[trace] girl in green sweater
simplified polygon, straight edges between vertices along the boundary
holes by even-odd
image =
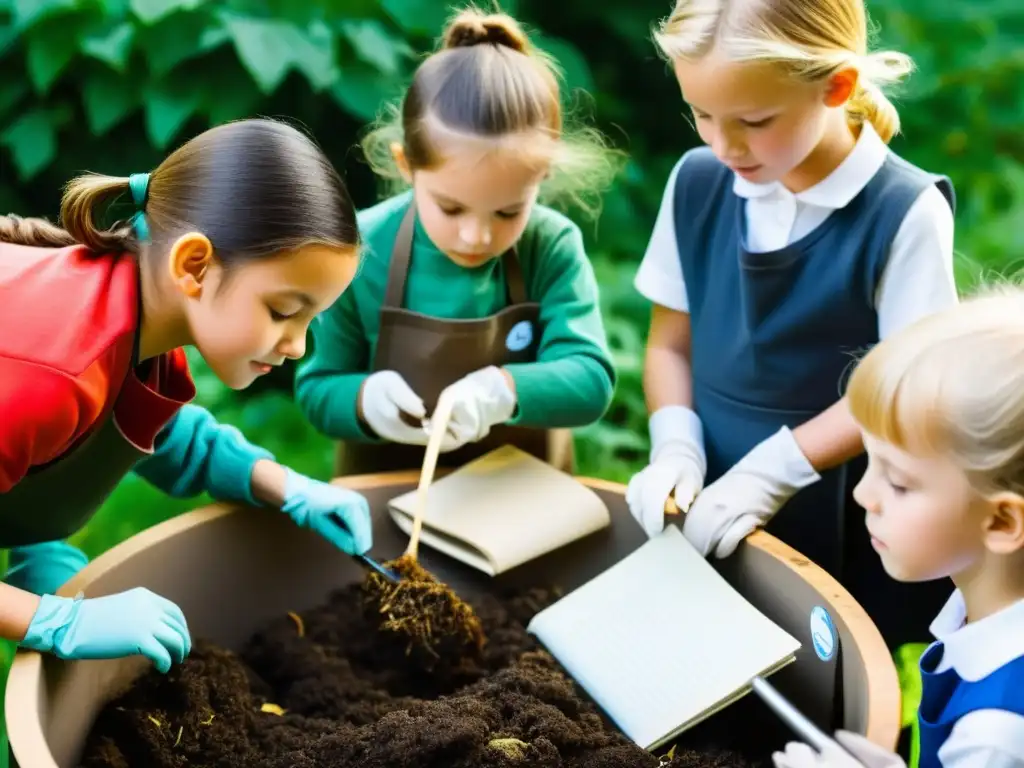
[[[559,88],[550,60],[532,47],[518,24],[505,14],[458,13],[444,33],[442,48],[422,63],[392,120],[368,134],[363,147],[378,171],[412,188],[359,213],[358,223],[366,248],[361,270],[349,289],[313,323],[314,352],[299,369],[296,382],[297,401],[315,428],[340,441],[337,475],[420,467],[429,434],[429,416],[443,390],[454,390],[454,404],[439,464],[455,467],[508,442],[571,472],[573,459],[570,429],[597,421],[609,405],[616,378],[598,305],[598,287],[577,225],[537,200],[546,191],[580,200],[612,178],[612,156],[591,129],[574,136],[564,131]]]

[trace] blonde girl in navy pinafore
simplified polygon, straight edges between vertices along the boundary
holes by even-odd
[[[688,152],[676,167],[636,285],[655,305],[648,343],[645,390],[651,413],[652,462],[631,480],[628,495],[632,512],[651,534],[662,528],[664,502],[670,494],[685,511],[684,534],[703,553],[727,557],[744,537],[760,525],[835,575],[864,606],[892,646],[926,638],[928,623],[948,592],[948,585],[895,585],[883,572],[864,532],[863,515],[849,495],[864,468],[861,439],[841,397],[845,376],[856,355],[921,316],[957,303],[951,265],[954,194],[949,179],[922,171],[885,146],[898,129],[898,114],[877,86],[906,73],[910,61],[897,53],[867,53],[863,0],[778,0],[772,3],[701,2],[702,13],[692,14],[694,0],[678,0],[674,12],[661,24],[656,42],[671,64],[699,134],[708,146]]]

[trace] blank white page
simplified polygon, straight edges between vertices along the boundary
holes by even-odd
[[[645,748],[652,749],[747,688],[755,675],[766,674],[791,660],[801,643],[771,621],[743,597],[687,541],[677,527],[671,525],[621,561],[535,616],[528,628],[632,741]]]

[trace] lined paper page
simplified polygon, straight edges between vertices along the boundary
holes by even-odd
[[[676,526],[671,526],[605,572],[535,616],[528,628],[629,737],[647,749],[747,686],[752,677],[778,665],[797,651],[799,642],[768,619],[749,603],[688,543]]]

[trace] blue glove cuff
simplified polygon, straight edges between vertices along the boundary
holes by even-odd
[[[43,595],[24,638],[19,644],[21,647],[42,652],[50,652],[59,647],[71,623],[77,615],[83,597],[69,598],[52,595]]]
[[[288,467],[284,467],[286,477],[284,493],[284,500],[283,509],[287,510],[296,503],[301,501],[302,494],[307,491],[311,481],[309,478],[295,471]]]
[[[275,458],[271,452],[247,442],[238,431],[236,436],[232,427],[232,432],[236,439],[226,440],[218,446],[216,473],[211,472],[209,494],[217,500],[240,501],[251,506],[258,506],[259,502],[252,494],[252,474],[255,464],[263,458],[274,462]]]

